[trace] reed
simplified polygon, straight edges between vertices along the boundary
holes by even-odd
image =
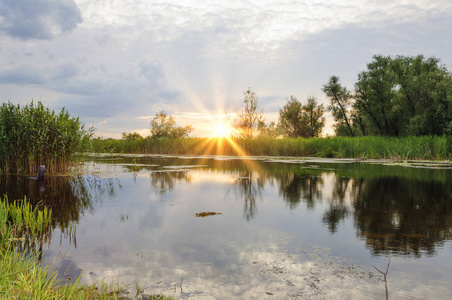
[[[40,165],[46,165],[46,172],[59,172],[67,170],[79,154],[83,153],[89,146],[89,140],[92,135],[92,129],[86,130],[79,120],[70,116],[64,107],[58,114],[52,111],[40,102],[35,103],[32,101],[31,103],[22,107],[11,103],[3,103],[0,109],[0,171],[4,173],[36,173]]]
[[[245,155],[288,156],[307,156],[345,158],[390,159],[398,159],[409,160],[413,159],[444,160],[452,160],[452,136],[435,136],[403,137],[399,138],[378,136],[350,137],[302,138],[285,138],[281,139],[268,137],[261,137],[254,139],[193,138],[175,139],[154,139],[146,138],[132,141],[109,139],[93,139],[92,143],[94,152],[150,154],[177,154],[200,155]]]

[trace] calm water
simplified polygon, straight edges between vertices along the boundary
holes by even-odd
[[[382,276],[373,266],[385,271],[390,257],[388,281],[390,299],[439,299],[452,298],[452,170],[444,166],[429,166],[329,160],[271,160],[264,158],[246,160],[223,157],[124,156],[120,157],[94,157],[85,163],[82,175],[71,177],[47,176],[43,184],[17,176],[0,176],[0,193],[9,195],[10,199],[21,198],[25,195],[35,203],[42,201],[52,207],[55,216],[52,243],[44,248],[44,261],[52,266],[64,280],[75,280],[80,274],[84,283],[101,280],[126,284],[133,294],[137,284],[148,292],[161,292],[181,298],[208,299],[298,299],[337,298],[385,299],[385,286]],[[200,212],[217,212],[222,214],[199,218],[194,215]],[[76,231],[68,229],[76,223]]]

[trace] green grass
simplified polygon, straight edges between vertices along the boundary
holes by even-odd
[[[293,156],[310,156],[344,158],[389,159],[401,159],[448,160],[452,159],[452,136],[427,136],[398,138],[377,136],[368,136],[364,137],[334,137],[305,139],[301,138],[290,138],[278,139],[267,137],[246,140],[242,139],[232,139],[232,143],[226,139],[214,138],[157,139],[145,138],[131,141],[110,139],[92,139],[92,151],[99,153],[113,153],[180,154],[207,155],[244,155]]]
[[[56,113],[47,108],[40,102],[36,104],[32,101],[31,103],[22,107],[11,103],[3,103],[0,107],[0,172],[7,173],[36,173],[40,165],[45,165],[47,172],[57,172],[66,171],[71,165],[78,155],[86,150],[89,145],[89,140],[92,134],[92,129],[86,130],[77,117],[73,119],[64,108],[58,113]]]
[[[21,299],[25,300],[32,299],[54,300],[61,299],[128,299],[122,296],[125,290],[115,285],[102,282],[88,286],[81,286],[78,278],[73,284],[63,284],[58,280],[55,272],[49,272],[48,267],[43,267],[38,259],[40,249],[39,245],[49,242],[51,237],[51,211],[43,207],[34,209],[27,200],[9,202],[6,196],[0,199],[0,299]],[[152,296],[151,299],[171,300],[173,297],[161,296]],[[140,288],[140,294],[144,290]]]

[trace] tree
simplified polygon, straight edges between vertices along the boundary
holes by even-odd
[[[307,104],[303,106],[303,117],[306,121],[302,123],[306,123],[307,133],[307,138],[315,137],[319,137],[322,131],[325,124],[325,118],[323,117],[324,111],[323,104],[319,105],[314,97],[309,97],[307,100]]]
[[[398,56],[394,57],[373,56],[373,61],[367,65],[367,69],[358,75],[358,81],[355,85],[355,101],[354,108],[367,125],[370,134],[375,134],[391,136],[422,135],[440,135],[449,133],[449,127],[452,121],[452,75],[445,66],[441,65],[439,59],[432,57],[427,59],[420,55],[413,57]]]
[[[192,125],[188,125],[184,127],[177,127],[173,117],[168,115],[163,111],[157,113],[153,119],[150,124],[151,138],[165,138],[174,139],[188,137],[189,133],[193,131]]]
[[[421,55],[413,57],[399,56],[394,57],[388,56],[376,55],[371,62],[367,65],[367,69],[358,74],[358,80],[355,84],[354,94],[349,93],[346,88],[341,86],[337,76],[332,76],[328,84],[323,86],[323,90],[332,102],[329,108],[336,122],[336,135],[383,135],[388,136],[435,135],[452,134],[452,74],[436,57],[425,58]],[[355,101],[350,109],[351,100]]]
[[[405,122],[401,123],[401,127],[400,131],[405,135],[422,135],[443,134],[448,132],[447,126],[452,120],[452,76],[445,66],[440,64],[440,60],[434,57],[428,58],[419,55],[415,57],[410,57],[398,56],[392,59],[392,69],[396,76],[396,85],[401,105],[404,107],[404,113],[407,117]]]
[[[306,129],[306,121],[302,115],[302,110],[303,106],[297,99],[297,98],[292,95],[287,101],[286,105],[279,111],[279,125],[285,133],[286,136],[291,137],[307,136]]]
[[[130,133],[123,132],[122,135],[122,139],[128,141],[133,141],[143,139],[143,138],[140,134],[136,132]]]
[[[400,136],[399,124],[405,122],[402,118],[404,117],[403,110],[397,95],[398,90],[396,74],[392,70],[392,61],[390,57],[378,55],[373,57],[373,61],[367,65],[367,70],[362,72],[358,76],[358,81],[355,85],[355,103],[354,107],[366,118],[373,129],[371,133],[389,136]]]
[[[288,137],[300,137],[308,138],[320,136],[325,123],[325,119],[323,116],[324,111],[323,104],[319,105],[314,97],[309,97],[305,106],[293,96],[291,96],[284,108],[279,111],[279,126]]]
[[[246,139],[253,138],[258,135],[260,131],[264,126],[263,110],[258,108],[258,96],[249,89],[244,93],[244,104],[240,112],[236,112],[233,117],[230,113],[226,112],[226,115],[232,126],[235,130],[238,136]]]
[[[335,76],[332,76],[327,84],[323,86],[322,90],[327,96],[330,100],[330,104],[328,108],[332,113],[334,120],[337,122],[336,127],[336,135],[340,132],[344,133],[341,135],[355,136],[354,130],[352,128],[351,122],[349,119],[349,107],[352,99],[352,95],[346,88],[341,86],[339,77]]]
[[[264,123],[262,123],[262,125],[259,129],[259,136],[273,137],[275,138],[281,135],[282,135],[282,131],[280,127],[273,121],[267,125]]]

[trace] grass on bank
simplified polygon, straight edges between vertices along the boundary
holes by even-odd
[[[268,137],[264,137],[253,139],[198,138],[168,139],[164,138],[158,139],[145,138],[133,140],[102,139],[98,138],[91,140],[92,152],[101,153],[166,154],[213,155],[243,155],[276,156],[311,156],[337,158],[395,159],[412,160],[418,159],[429,160],[452,160],[452,136],[435,136],[403,137],[399,138],[376,136],[367,136],[365,137],[351,137],[303,138],[287,138],[279,139]]]
[[[62,284],[57,278],[57,274],[49,272],[48,267],[43,267],[38,259],[40,245],[50,241],[51,225],[51,211],[44,208],[40,209],[32,207],[27,200],[9,202],[6,196],[0,199],[0,299],[41,299],[45,300],[70,299],[128,299],[121,294],[125,291],[117,286],[102,283],[89,286],[81,286],[78,278],[73,284]],[[169,300],[174,298],[165,296],[147,296],[146,299],[154,299]],[[141,299],[140,295],[135,299]]]

